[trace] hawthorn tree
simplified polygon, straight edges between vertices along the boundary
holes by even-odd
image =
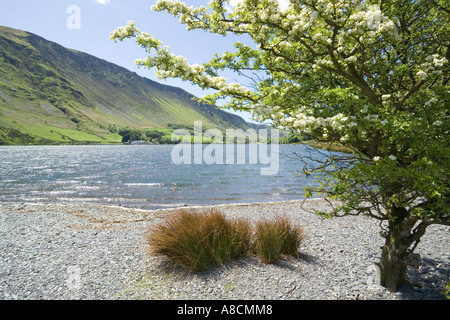
[[[281,9],[277,0],[244,0],[230,4],[230,0],[210,0],[209,6],[191,7],[180,1],[160,0],[151,8],[155,11],[164,11],[175,17],[190,30],[199,29],[219,35],[245,35],[245,42],[236,42],[230,51],[213,57],[202,65],[188,63],[185,58],[173,54],[161,41],[138,29],[133,21],[111,33],[111,38],[118,41],[133,37],[149,56],[135,61],[138,66],[156,69],[159,78],[178,78],[215,91],[199,100],[213,104],[225,99],[226,103],[221,107],[251,112],[258,121],[270,120],[274,125],[332,143],[337,142],[356,151],[354,156],[330,155],[324,163],[304,169],[306,173],[323,172],[322,185],[316,189],[306,188],[306,198],[317,192],[334,202],[333,210],[320,213],[328,217],[351,215],[365,215],[381,221],[382,235],[385,239],[379,263],[382,285],[392,292],[406,282],[406,268],[419,257],[413,253],[428,226],[435,224],[450,225],[449,204],[449,175],[450,169],[449,112],[450,8],[445,0],[364,0],[291,0],[288,8]],[[231,82],[221,75],[231,71],[251,81],[251,85]]]

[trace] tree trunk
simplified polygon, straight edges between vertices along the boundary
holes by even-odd
[[[382,254],[379,264],[381,285],[391,292],[396,292],[400,286],[406,284],[406,273],[408,265],[411,265],[413,258],[417,258],[418,255],[414,256],[410,250],[408,250],[412,243],[419,240],[412,230],[417,220],[408,218],[407,209],[401,208],[393,208],[392,210],[391,221],[389,221],[389,228],[385,244],[382,249]]]
[[[404,255],[406,255],[406,250],[403,254],[399,250],[398,246],[396,245],[398,241],[394,236],[390,236],[386,241],[386,243],[382,249],[382,253],[379,265],[380,269],[380,273],[381,285],[386,288],[391,292],[396,292],[401,285],[406,283],[406,277],[407,265],[404,261]]]

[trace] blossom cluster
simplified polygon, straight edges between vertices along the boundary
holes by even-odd
[[[204,6],[196,7],[190,6],[189,8],[185,3],[178,0],[173,1],[163,0],[159,0],[156,4],[152,6],[152,11],[165,11],[174,16],[179,16],[179,23],[186,25],[188,29],[197,29],[206,27],[206,22],[210,16],[207,13],[208,8]]]
[[[135,25],[135,21],[128,21],[127,25],[122,27],[118,27],[117,30],[112,31],[111,34],[110,38],[115,41],[119,40],[121,41],[126,38],[130,38],[136,35],[136,33],[138,33],[141,31]]]
[[[445,57],[441,57],[437,54],[433,54],[433,55],[426,57],[426,62],[421,64],[419,67],[419,71],[416,74],[419,79],[424,80],[425,80],[432,77],[442,75],[443,73],[442,69],[444,65],[448,61]]]
[[[145,32],[141,32],[135,25],[135,21],[129,21],[127,26],[121,27],[111,33],[111,39],[121,41],[127,38],[135,37],[138,44],[144,48],[148,53],[156,52],[143,59],[138,59],[134,61],[138,66],[150,68],[158,68],[157,74],[158,78],[162,79],[171,78],[180,78],[186,81],[190,81],[198,85],[203,88],[213,88],[218,90],[218,95],[223,96],[250,96],[253,94],[251,90],[242,86],[238,83],[228,83],[226,78],[218,76],[213,77],[206,74],[206,70],[205,66],[196,64],[190,65],[184,57],[171,53],[168,46],[164,46],[160,40],[154,38]]]
[[[287,117],[280,118],[278,122],[285,128],[288,129],[299,130],[303,132],[312,132],[317,129],[326,128],[327,130],[340,131],[356,126],[356,122],[349,122],[355,117],[348,117],[341,113],[331,117],[317,117],[303,113],[297,113]]]

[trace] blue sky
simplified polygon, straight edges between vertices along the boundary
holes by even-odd
[[[85,52],[122,66],[143,76],[162,83],[180,87],[200,98],[206,93],[200,89],[185,82],[177,80],[160,80],[156,78],[154,70],[138,69],[133,60],[146,57],[146,52],[142,49],[132,40],[116,43],[109,38],[110,32],[120,26],[126,25],[128,20],[134,20],[141,31],[147,31],[153,36],[162,40],[164,44],[169,46],[173,53],[186,57],[190,63],[202,63],[208,61],[216,52],[221,53],[232,48],[232,43],[238,38],[226,38],[201,31],[187,31],[183,25],[178,24],[177,19],[163,12],[152,12],[151,7],[157,0],[39,0],[21,0],[17,1],[2,1],[0,12],[0,25],[6,26],[31,32],[69,48]],[[72,5],[80,9],[79,29],[69,29],[66,22],[71,18],[73,11],[68,10]],[[209,0],[184,0],[187,4],[196,6],[208,4]],[[239,114],[249,121],[251,116],[245,114]]]

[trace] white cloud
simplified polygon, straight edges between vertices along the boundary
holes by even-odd
[[[111,2],[109,1],[111,0],[96,0],[96,2],[100,4],[105,5]]]

